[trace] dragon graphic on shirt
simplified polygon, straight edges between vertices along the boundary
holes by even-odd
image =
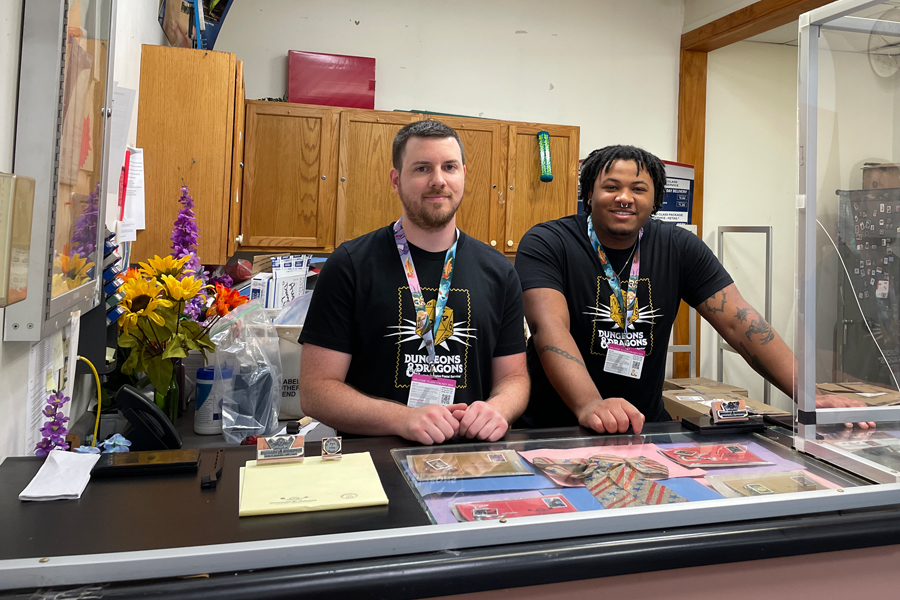
[[[597,277],[597,306],[587,306],[584,314],[589,316],[594,325],[592,334],[591,354],[604,354],[609,344],[613,344],[645,350],[648,355],[652,352],[653,342],[653,327],[658,319],[664,317],[659,309],[654,309],[652,299],[648,297],[642,306],[640,296],[635,299],[633,313],[626,318],[626,313],[615,294],[609,294],[609,304],[604,304],[600,301],[602,288],[608,291],[605,278]],[[629,291],[626,302],[630,302],[635,293]],[[649,296],[649,284],[646,289]],[[596,341],[600,347],[594,346]]]
[[[463,314],[461,321],[450,306],[445,307],[435,333],[434,347],[447,351],[436,356],[435,371],[436,376],[457,379],[457,388],[465,388],[465,368],[471,339],[477,339],[476,328],[466,327],[468,321]],[[400,325],[387,326],[390,331],[385,337],[397,336],[397,364],[395,378],[395,386],[404,388],[409,386],[400,382],[401,373],[408,378],[417,373],[430,373],[431,367],[427,362],[426,344],[424,338],[424,318],[427,314],[428,323],[434,324],[436,300],[432,299],[425,304],[424,310],[417,311],[417,321],[402,317],[402,299],[400,309]],[[399,297],[404,298],[409,294],[408,288],[401,288]],[[451,341],[460,344],[451,346]],[[470,305],[465,302],[464,307]]]

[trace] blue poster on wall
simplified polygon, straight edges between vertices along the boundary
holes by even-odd
[[[694,182],[694,168],[689,165],[664,161],[666,169],[666,186],[662,206],[654,217],[662,221],[677,223],[692,223],[692,206]]]

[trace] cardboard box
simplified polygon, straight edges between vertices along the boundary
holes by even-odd
[[[703,377],[697,377],[695,378],[670,378],[664,380],[663,391],[693,389],[701,393],[730,393],[742,396],[748,396],[747,390],[730,384],[721,382]]]
[[[900,404],[900,392],[892,389],[860,382],[843,382],[841,383],[823,383],[817,384],[817,390],[819,394],[834,394],[861,401],[870,406],[883,406]]]
[[[900,164],[894,163],[884,163],[880,164],[867,164],[862,167],[863,175],[863,189],[900,188]]]
[[[709,415],[711,403],[716,400],[740,399],[744,401],[748,410],[753,414],[780,416],[786,416],[791,414],[764,403],[738,394],[722,393],[714,393],[708,394],[698,393],[692,390],[669,390],[663,392],[663,399],[666,410],[674,420],[680,420],[686,417],[696,417]]]

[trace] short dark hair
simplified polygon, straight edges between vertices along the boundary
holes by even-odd
[[[401,170],[407,143],[411,137],[432,138],[455,138],[460,148],[462,163],[465,167],[465,157],[463,145],[456,131],[443,123],[435,120],[426,120],[411,123],[400,129],[393,140],[392,157],[393,167],[399,172]]]
[[[587,214],[591,214],[591,207],[589,201],[597,178],[603,173],[607,171],[616,160],[633,161],[637,164],[638,172],[645,170],[649,173],[654,187],[654,214],[661,208],[665,192],[666,176],[664,163],[656,156],[640,148],[628,145],[612,145],[592,151],[584,161],[581,171],[580,180],[581,194],[584,210]]]

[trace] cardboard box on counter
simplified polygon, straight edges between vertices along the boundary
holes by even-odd
[[[709,415],[711,405],[713,401],[719,399],[723,400],[736,399],[744,400],[747,408],[751,414],[782,416],[791,414],[774,407],[739,394],[714,392],[710,393],[701,393],[691,390],[669,390],[662,393],[665,408],[673,419],[678,420],[687,417],[696,417]]]
[[[664,380],[663,391],[693,389],[701,393],[730,393],[742,396],[748,396],[747,390],[730,384],[721,382],[703,377],[696,377],[694,378],[669,378]]]
[[[858,382],[844,382],[840,383],[823,383],[817,384],[817,389],[819,394],[834,394],[861,401],[870,406],[885,406],[889,405],[900,404],[900,392],[889,388]]]

